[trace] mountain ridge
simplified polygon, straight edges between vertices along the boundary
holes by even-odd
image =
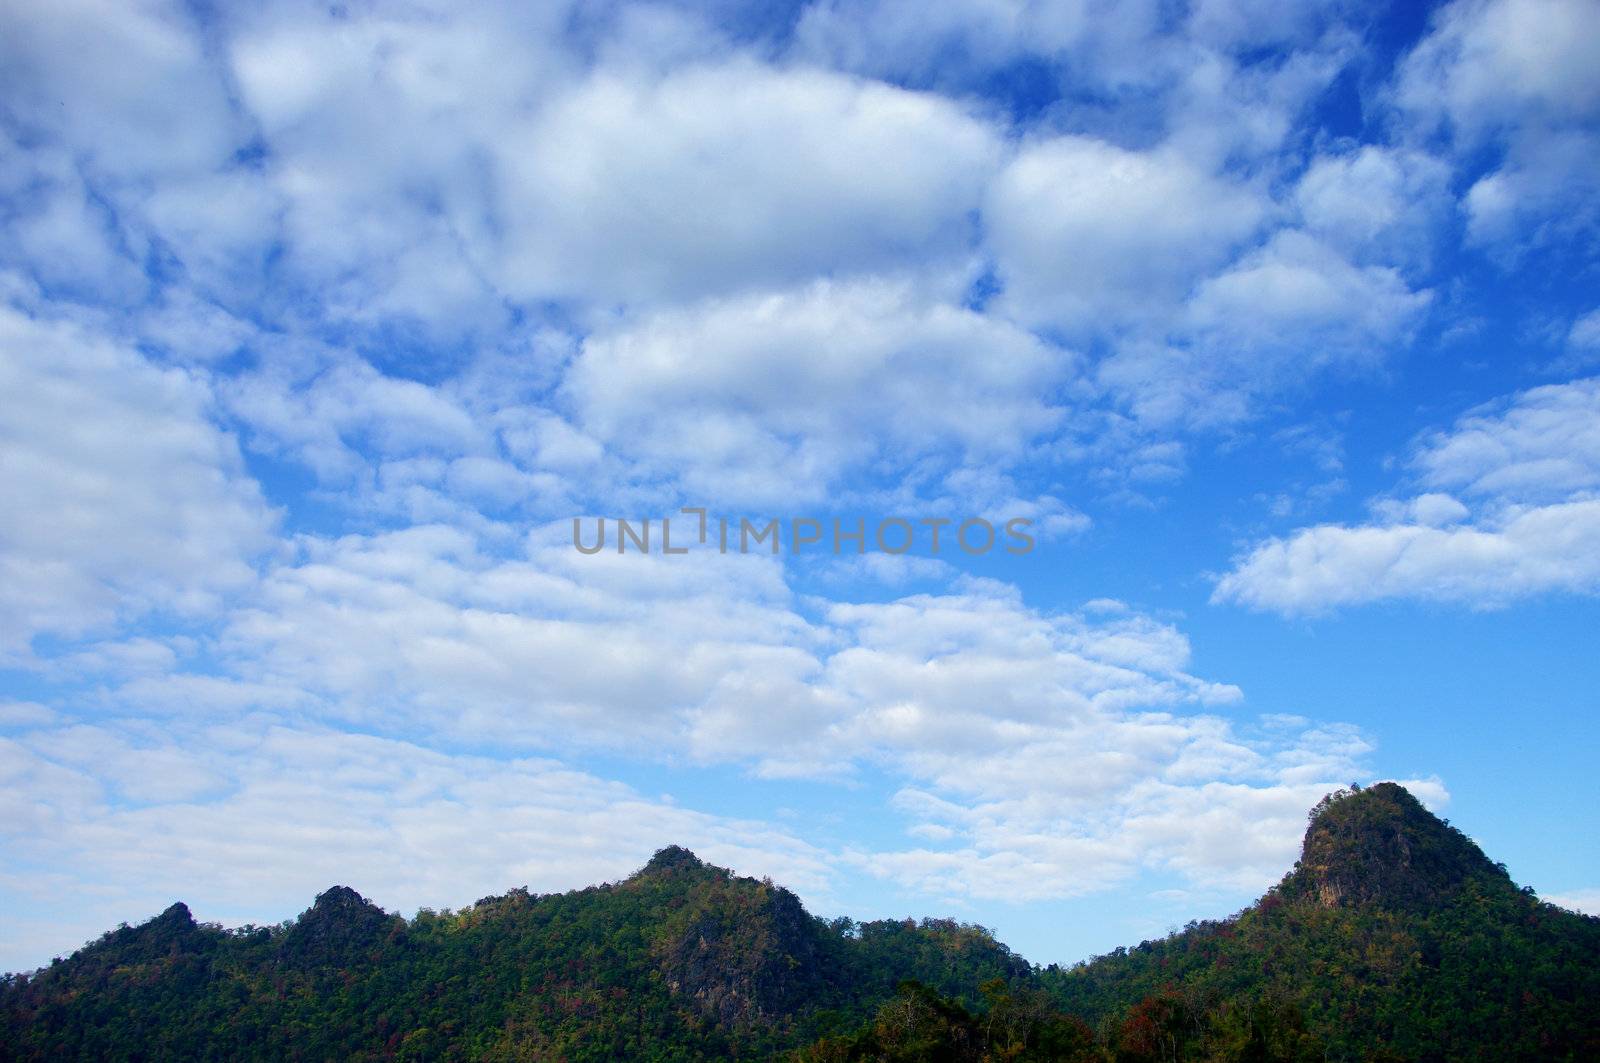
[[[1438,819],[1397,783],[1333,792],[1310,812],[1299,861],[1264,897],[1236,915],[1066,967],[1031,965],[981,927],[949,920],[819,920],[788,889],[708,864],[686,848],[669,844],[626,879],[555,895],[515,889],[454,912],[391,915],[346,885],[325,889],[299,917],[276,927],[229,930],[198,922],[180,901],[140,926],[119,928],[47,968],[0,983],[0,1059],[267,1058],[673,1059],[768,1058],[790,1052],[803,1059],[973,1058],[1052,1059],[1395,1059],[1599,1058],[1600,921],[1539,902],[1458,830]]]

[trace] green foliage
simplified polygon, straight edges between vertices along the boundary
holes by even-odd
[[[554,896],[515,890],[456,912],[423,912],[405,921],[336,886],[292,923],[231,931],[197,923],[181,904],[139,927],[121,927],[42,971],[0,980],[0,1060],[686,1060],[790,1057],[805,1062],[917,1060],[1135,1063],[1400,1060],[1600,1060],[1600,921],[1543,904],[1397,786],[1336,793],[1314,811],[1301,860],[1283,882],[1245,912],[1068,968],[1034,969],[980,927],[945,920],[823,921],[807,915],[789,891],[705,865],[684,849],[665,849],[629,880]]]
[[[144,926],[115,930],[71,957],[32,975],[8,977],[0,990],[0,1059],[387,1060],[675,1060],[765,1057],[861,1021],[905,978],[919,978],[965,998],[977,998],[979,984],[997,975],[1027,976],[1031,969],[981,929],[948,921],[856,923],[813,919],[788,890],[706,866],[682,849],[668,849],[627,881],[548,897],[515,890],[454,913],[421,912],[410,922],[385,913],[342,886],[326,891],[299,919],[279,927],[232,932],[196,924],[181,904]]]
[[[1257,904],[1229,921],[1194,924],[1175,936],[1118,951],[1070,969],[1049,968],[1040,977],[1059,1006],[1099,1023],[1115,1056],[1132,1059],[1505,1060],[1600,1060],[1600,921],[1543,904],[1516,886],[1463,835],[1437,820],[1397,785],[1379,784],[1366,790],[1340,792],[1314,810],[1301,861],[1288,877]]]
[[[988,1063],[992,1061],[1075,1063],[1101,1059],[1092,1030],[1080,1019],[1061,1013],[1037,987],[1011,985],[996,977],[981,987],[985,1008],[976,1014],[918,981],[903,982],[895,996],[880,1006],[875,1016],[854,1034],[825,1038],[795,1053],[796,1063],[848,1063],[853,1060],[880,1063]]]

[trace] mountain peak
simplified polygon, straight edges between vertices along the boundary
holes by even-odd
[[[1369,905],[1406,909],[1431,904],[1454,892],[1467,880],[1486,876],[1509,883],[1504,870],[1493,864],[1469,838],[1431,813],[1403,785],[1383,781],[1365,788],[1358,787],[1329,794],[1312,810],[1298,865],[1285,881],[1283,894],[1307,898],[1324,907]]]
[[[312,907],[300,915],[283,939],[282,946],[286,953],[303,962],[314,963],[337,962],[373,945],[400,921],[347,886],[336,885],[318,895]]]
[[[702,870],[708,866],[689,849],[676,845],[670,845],[657,851],[635,877],[650,875],[667,875],[687,871],[691,872]]]
[[[155,924],[166,927],[173,927],[185,929],[196,925],[190,909],[184,902],[175,902],[166,909],[154,920]]]
[[[377,908],[352,888],[342,885],[336,885],[317,895],[314,902],[313,911],[326,913],[349,912],[357,912]]]
[[[315,935],[326,935],[330,933],[345,933],[370,928],[388,922],[389,916],[379,907],[348,886],[336,885],[318,895],[312,907],[303,913],[296,922],[297,928]]]

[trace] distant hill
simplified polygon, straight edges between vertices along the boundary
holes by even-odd
[[[856,922],[810,917],[790,891],[708,865],[674,845],[625,881],[544,897],[519,889],[454,912],[390,916],[347,887],[333,886],[294,922],[232,930],[197,923],[180,903],[140,927],[121,927],[50,967],[0,983],[0,1060],[683,1060],[788,1056],[808,1060],[1419,1060],[1600,1060],[1600,921],[1546,905],[1518,887],[1467,838],[1431,815],[1399,785],[1382,784],[1330,796],[1313,811],[1300,862],[1275,889],[1241,914],[1068,968],[1033,968],[981,928],[946,920]]]

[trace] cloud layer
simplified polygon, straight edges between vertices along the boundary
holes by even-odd
[[[1314,799],[1373,768],[1376,734],[1273,712],[1191,658],[1198,571],[1224,566],[1237,527],[1256,528],[1211,600],[1292,615],[1399,598],[1495,607],[1536,594],[1600,591],[1600,393],[1592,277],[1600,90],[1589,55],[1596,9],[1581,0],[1454,0],[1415,28],[1362,4],[809,1],[779,17],[765,4],[263,5],[21,0],[0,10],[0,634],[8,894],[26,915],[3,963],[35,963],[93,929],[71,915],[108,880],[119,918],[189,892],[202,911],[283,915],[333,878],[353,877],[387,904],[444,903],[525,880],[548,889],[623,873],[668,840],[825,897],[853,882],[945,898],[1069,898],[1153,874],[1249,891],[1282,870]],[[1017,569],[1001,558],[577,555],[566,539],[572,516],[667,514],[685,505],[774,514],[1029,517],[1042,545],[1132,543],[1128,554]],[[1451,376],[1401,463],[1363,517],[1327,510],[1377,461],[1341,435],[1350,407],[1433,371]],[[655,792],[657,780],[732,779],[749,812],[693,810]],[[788,826],[779,804],[857,792],[854,829]],[[1221,482],[1219,462],[1270,449],[1248,486]],[[1258,501],[1301,525],[1273,534],[1238,514]]]
[[[1418,444],[1409,462],[1422,494],[1380,499],[1373,506],[1380,521],[1364,525],[1320,525],[1255,545],[1217,584],[1215,598],[1293,614],[1388,598],[1425,598],[1494,607],[1531,594],[1553,591],[1594,593],[1600,584],[1600,378],[1536,388],[1464,417],[1449,429],[1426,436]],[[1451,495],[1463,494],[1471,506]]]

